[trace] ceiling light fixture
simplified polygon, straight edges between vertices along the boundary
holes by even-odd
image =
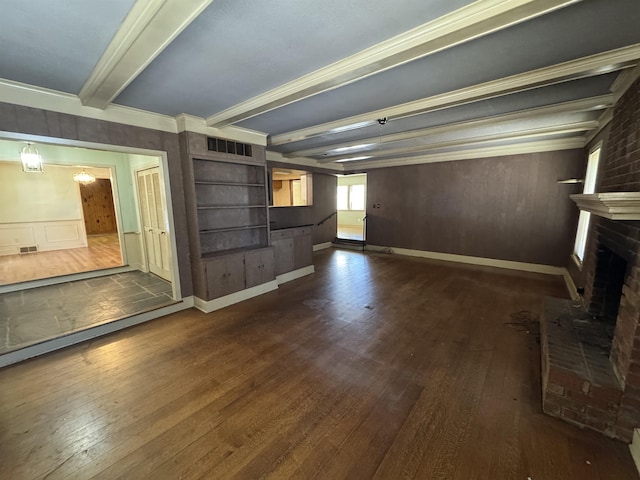
[[[87,173],[83,167],[82,172],[78,172],[73,175],[73,180],[84,185],[86,185],[92,183],[96,181],[96,177],[92,174],[88,172]]]
[[[41,156],[38,151],[31,143],[27,142],[25,146],[21,149],[20,153],[22,165],[23,172],[34,173],[43,173],[43,167],[42,160]]]

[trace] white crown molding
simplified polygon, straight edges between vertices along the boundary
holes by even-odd
[[[267,146],[267,134],[252,130],[234,126],[229,126],[221,128],[208,127],[204,118],[193,116],[186,114],[181,114],[176,117],[178,132],[188,131],[205,134],[205,135],[229,139],[263,146]]]
[[[269,161],[289,164],[295,166],[320,168],[328,170],[332,170],[340,173],[344,172],[344,168],[343,164],[321,164],[314,159],[301,157],[291,158],[287,158],[278,152],[270,151],[267,150],[266,155],[266,160]]]
[[[457,106],[482,100],[586,77],[599,75],[636,66],[640,53],[640,44],[632,45],[519,74],[448,92],[383,109],[373,111],[273,136],[270,141],[270,145],[280,145],[332,133],[336,131],[370,125],[375,119],[385,117],[392,120]]]
[[[185,130],[185,124],[189,128],[193,128],[199,133],[222,136],[229,139],[266,146],[266,134],[234,126],[230,126],[223,129],[214,129],[207,127],[204,118],[182,115],[174,117],[110,103],[105,109],[96,108],[83,105],[78,96],[53,90],[12,81],[0,78],[0,102],[52,111],[81,117],[94,119],[174,133]],[[198,130],[203,126],[204,130]]]
[[[62,92],[3,79],[0,79],[0,101],[13,104],[95,119],[164,131],[168,132],[177,133],[176,121],[173,117],[113,104],[104,109],[100,109],[83,105],[78,96]]]
[[[373,170],[371,169],[444,162],[467,160],[522,154],[584,148],[584,137],[573,137],[571,138],[563,139],[526,142],[513,145],[480,148],[449,152],[424,154],[418,156],[384,160],[350,162],[344,165],[344,172]]]
[[[478,119],[413,130],[375,137],[370,137],[353,141],[339,143],[287,153],[284,157],[309,157],[323,154],[335,149],[353,147],[359,145],[397,142],[416,138],[433,136],[454,131],[459,131],[473,128],[494,126],[511,122],[560,114],[575,113],[605,109],[613,105],[613,94],[605,95],[529,109]],[[357,150],[349,152],[353,155]]]
[[[335,89],[364,78],[503,29],[578,2],[583,0],[479,0],[455,11],[361,51],[222,111],[207,118],[207,125],[219,127],[235,123],[329,90]]]
[[[623,70],[617,77],[611,87],[614,97],[614,101],[616,104],[619,100],[640,76],[640,66],[636,66],[635,68]]]
[[[112,102],[176,37],[182,31],[210,4],[213,0],[137,0],[115,35],[78,95],[84,105],[100,108],[104,108]]]
[[[585,144],[587,145],[592,142],[594,138],[596,138],[599,133],[612,121],[614,113],[614,108],[610,107],[605,110],[600,116],[598,120],[599,125],[597,129],[593,130],[587,134]]]
[[[592,120],[568,124],[533,128],[518,131],[470,137],[447,141],[427,143],[419,145],[414,145],[388,149],[367,151],[361,153],[370,157],[371,159],[388,157],[394,155],[409,153],[427,153],[440,149],[456,147],[462,148],[467,147],[481,147],[485,145],[499,141],[509,140],[518,141],[530,141],[538,138],[551,136],[564,135],[592,130],[597,128],[599,124],[597,120]],[[360,154],[355,152],[347,155],[336,156],[318,160],[318,162],[324,165],[329,162],[341,161]]]
[[[607,193],[579,194],[570,195],[570,197],[577,205],[580,209],[605,218],[613,220],[640,220],[640,192],[611,192]]]

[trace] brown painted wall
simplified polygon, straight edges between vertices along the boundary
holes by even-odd
[[[270,208],[270,220],[275,227],[280,226],[291,226],[307,224],[313,224],[313,243],[318,244],[332,241],[335,238],[337,229],[337,220],[335,215],[318,227],[318,223],[332,213],[336,211],[337,183],[337,178],[333,175],[315,172],[313,173],[313,205],[305,207],[274,207]]]
[[[367,223],[368,244],[558,266],[565,266],[567,257],[572,251],[577,222],[578,211],[568,194],[578,193],[580,186],[558,184],[556,180],[579,177],[584,171],[585,154],[582,149],[565,151],[529,154],[371,170],[368,174]],[[379,202],[380,208],[371,208]]]
[[[193,294],[187,234],[185,203],[180,156],[180,151],[177,134],[81,117],[33,108],[4,103],[0,103],[0,131],[37,135],[45,137],[92,142],[107,145],[114,145],[163,151],[167,153],[172,204],[176,237],[182,296],[189,296]]]

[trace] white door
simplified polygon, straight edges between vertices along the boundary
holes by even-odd
[[[137,182],[143,234],[149,271],[167,280],[172,281],[169,235],[167,227],[165,202],[160,183],[160,171],[158,166],[137,172]]]

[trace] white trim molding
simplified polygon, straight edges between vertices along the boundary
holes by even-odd
[[[611,192],[607,193],[581,194],[570,195],[570,198],[577,204],[580,209],[605,218],[613,220],[640,220],[640,192]]]
[[[474,2],[455,11],[375,45],[234,106],[207,118],[207,124],[211,126],[223,126],[236,123],[326,91],[341,87],[370,76],[504,29],[583,0],[485,0]]]
[[[484,147],[472,149],[439,153],[428,153],[416,156],[384,160],[350,162],[343,164],[345,172],[368,170],[382,168],[442,162],[468,160],[522,154],[584,148],[585,142],[584,137],[571,137],[564,139],[525,142],[511,145],[492,147]]]
[[[220,128],[208,127],[204,118],[194,116],[186,114],[179,114],[176,118],[178,132],[187,131],[204,134],[210,136],[229,139],[263,146],[267,146],[267,134],[253,130],[235,126],[228,126]]]
[[[278,282],[275,280],[227,295],[222,297],[207,301],[194,296],[194,307],[205,313],[209,313],[243,301],[272,291],[278,289]]]
[[[344,166],[341,164],[330,164],[322,165],[317,160],[310,158],[305,158],[301,157],[291,158],[284,157],[281,153],[267,150],[266,155],[266,160],[269,161],[289,164],[293,166],[322,168],[323,169],[332,170],[338,173],[344,172]]]
[[[333,246],[332,242],[326,242],[324,243],[318,244],[314,244],[313,247],[313,252],[314,252],[330,248]]]
[[[270,141],[270,145],[279,145],[299,141],[318,136],[373,125],[378,118],[386,117],[389,121],[401,118],[454,107],[483,100],[582,78],[600,75],[636,66],[640,57],[640,43],[523,73],[424,98],[410,102],[333,121],[273,136]]]
[[[186,128],[200,128],[199,125],[206,125],[203,118],[192,117],[188,120],[184,120],[185,115],[173,117],[125,106],[110,103],[106,108],[101,109],[83,105],[79,97],[75,95],[0,78],[0,102],[45,110],[87,118],[157,130],[172,133],[178,133]],[[217,129],[196,130],[200,133],[205,133],[209,135],[218,135],[231,140],[265,145],[267,134],[233,126]]]
[[[310,265],[305,267],[278,275],[276,278],[278,285],[280,285],[297,279],[314,273],[315,269],[314,265]]]
[[[213,0],[137,0],[131,9],[79,93],[79,97],[84,105],[103,109],[109,104],[210,4]]]
[[[437,252],[390,247],[371,245],[367,245],[365,249],[375,252],[387,253],[438,260],[467,264],[530,272],[562,276],[564,276],[565,268],[540,264],[511,261],[487,258]]]
[[[597,120],[591,120],[560,125],[537,127],[518,131],[460,138],[441,142],[435,141],[408,146],[349,153],[350,154],[331,156],[317,161],[322,164],[347,160],[361,154],[369,159],[381,158],[408,153],[426,153],[447,148],[463,148],[468,147],[479,148],[497,142],[507,140],[521,142],[556,136],[587,132],[598,128],[599,124]],[[585,142],[581,137],[580,141]]]
[[[375,137],[371,137],[353,141],[338,143],[286,153],[284,157],[305,157],[321,155],[342,148],[349,148],[352,155],[360,150],[350,149],[361,145],[376,145],[424,137],[430,137],[446,133],[483,127],[492,127],[517,121],[561,114],[579,113],[589,111],[596,111],[606,109],[614,105],[613,93],[605,95],[529,109],[522,110],[478,119],[413,130]]]

